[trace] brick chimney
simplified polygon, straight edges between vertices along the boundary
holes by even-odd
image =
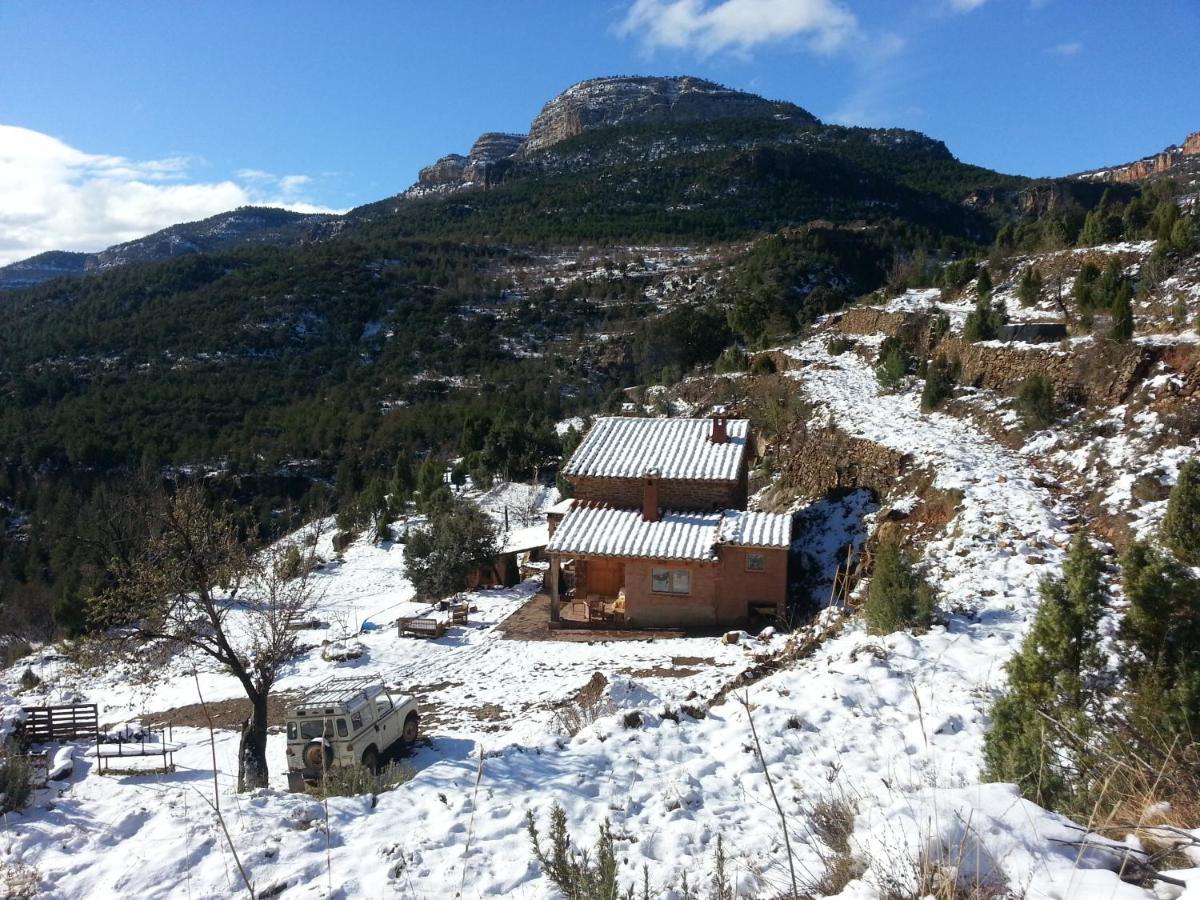
[[[715,444],[723,444],[728,442],[727,417],[723,414],[714,414],[712,417],[712,429],[710,437],[710,441]]]
[[[659,504],[659,474],[657,470],[649,470],[643,476],[643,499],[642,516],[644,522],[658,522],[660,517]]]

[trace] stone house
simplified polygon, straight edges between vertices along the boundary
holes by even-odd
[[[575,621],[617,623],[632,627],[705,627],[743,624],[754,616],[783,617],[786,607],[788,554],[791,541],[791,516],[745,510],[751,437],[747,419],[600,417],[562,470],[575,496],[551,510],[548,584],[552,624],[565,617]]]

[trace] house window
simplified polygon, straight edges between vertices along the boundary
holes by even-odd
[[[746,553],[746,571],[751,572],[764,572],[766,567],[765,564],[765,556],[760,553]]]
[[[652,570],[652,591],[658,593],[690,594],[690,571],[686,569],[677,569],[656,568]]]

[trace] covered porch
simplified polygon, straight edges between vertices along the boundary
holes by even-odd
[[[622,560],[610,558],[567,557],[551,553],[547,582],[547,593],[550,599],[550,620],[552,624],[575,626],[622,627],[627,623],[624,577],[625,566]]]

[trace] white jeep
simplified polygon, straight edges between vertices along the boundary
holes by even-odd
[[[377,677],[333,678],[314,687],[287,706],[287,739],[288,783],[290,791],[303,791],[307,785],[318,783],[329,769],[362,765],[373,771],[379,770],[381,759],[400,742],[411,744],[418,738],[419,720],[416,699],[409,695],[391,695]]]

